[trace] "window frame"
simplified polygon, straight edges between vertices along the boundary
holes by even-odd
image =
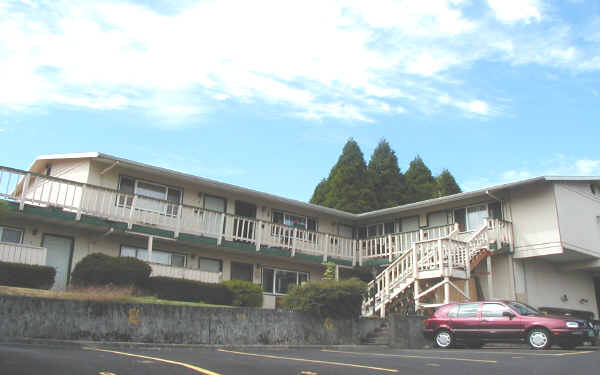
[[[218,273],[222,273],[223,271],[223,261],[222,259],[206,257],[199,256],[198,259],[198,264],[197,269],[202,271],[205,272]],[[207,260],[214,261],[218,261],[219,263],[219,271],[216,272],[204,270],[200,268],[200,262],[202,259]]]
[[[126,248],[135,249],[136,253],[135,258],[151,264],[154,263],[172,267],[183,268],[187,268],[188,262],[188,255],[186,254],[172,251],[168,251],[161,249],[153,249],[153,253],[156,251],[169,254],[171,263],[167,264],[159,262],[154,261],[150,262],[148,260],[144,260],[138,257],[138,251],[143,250],[147,252],[148,248],[142,248],[125,244],[120,245],[119,257],[122,257],[123,250],[124,246]],[[172,255],[183,256],[184,259],[184,263],[183,267],[174,265],[173,266]]]
[[[276,289],[277,285],[277,272],[283,272],[296,273],[296,285],[300,285],[300,274],[306,275],[306,282],[310,281],[310,272],[285,269],[275,267],[265,266],[261,266],[261,286],[263,289],[263,293],[272,295],[279,296],[287,295],[289,293],[278,293]],[[273,282],[271,286],[271,291],[265,290],[264,279],[265,270],[273,270]]]
[[[23,228],[8,226],[4,225],[0,225],[0,242],[4,243],[19,244],[23,244],[25,232],[25,229]],[[6,229],[17,231],[20,232],[20,241],[18,242],[6,242],[2,241],[2,236],[5,228]]]
[[[282,225],[291,228],[296,228],[312,232],[318,232],[318,221],[317,217],[304,215],[278,209],[271,209],[271,222],[275,224]],[[304,219],[304,226],[298,226],[294,225],[286,224],[286,216],[296,217]],[[273,220],[276,213],[282,215],[282,223],[277,223]],[[309,220],[313,220],[315,228],[313,229],[309,229]]]
[[[460,207],[452,209],[452,214],[453,220],[456,224],[456,216],[455,211],[464,209],[465,211],[465,226],[464,230],[461,230],[460,233],[466,233],[474,231],[480,228],[469,228],[468,211],[469,208],[472,208],[480,206],[485,206],[486,208],[487,215],[485,218],[490,218],[489,205],[490,202],[485,202],[483,203],[478,203],[467,206]],[[500,210],[501,214],[503,214],[503,210],[502,203],[500,203]]]
[[[135,209],[160,213],[171,216],[177,216],[177,209],[173,210],[174,209],[169,210],[169,205],[179,205],[183,204],[184,188],[172,186],[139,178],[124,174],[120,174],[117,187],[118,194],[122,194],[136,196],[136,195],[144,198],[166,203],[162,210],[158,210],[147,208],[135,207]],[[164,198],[160,199],[160,198],[151,197],[139,193],[138,188],[139,182],[164,188],[165,190]],[[121,192],[122,183],[123,179],[133,180],[133,193],[125,192]],[[131,208],[133,202],[128,199],[124,199],[123,203],[120,202],[120,197],[118,196],[116,204],[121,207]],[[179,191],[179,197],[178,202],[168,201],[170,190]]]

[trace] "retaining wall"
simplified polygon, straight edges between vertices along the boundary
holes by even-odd
[[[106,341],[129,341],[155,343],[244,345],[260,344],[299,345],[317,344],[326,345],[360,344],[370,332],[381,326],[381,319],[335,320],[321,319],[302,312],[253,308],[219,308],[85,301],[49,299],[15,296],[0,296],[0,339],[7,340],[11,338],[31,338]]]

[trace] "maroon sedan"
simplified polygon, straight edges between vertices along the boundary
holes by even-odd
[[[588,335],[589,331],[584,320],[558,316],[548,316],[525,304],[513,301],[484,301],[450,304],[439,307],[425,323],[424,334],[433,340],[434,347],[447,348],[452,346],[457,342],[461,342],[470,347],[480,347],[486,342],[520,342],[525,341],[534,349],[545,349],[554,344],[566,349],[570,349],[580,345]]]

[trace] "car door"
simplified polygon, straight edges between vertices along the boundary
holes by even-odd
[[[513,312],[509,307],[501,303],[483,303],[481,309],[480,328],[484,339],[491,341],[518,341],[520,338],[520,334],[523,324],[520,317]],[[508,317],[505,312],[509,313],[512,315]]]
[[[466,303],[458,305],[458,310],[455,317],[451,319],[452,328],[453,328],[455,336],[459,339],[475,339],[479,338],[481,333],[478,328],[479,322],[479,311],[480,303]]]

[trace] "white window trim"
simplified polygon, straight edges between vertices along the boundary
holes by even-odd
[[[485,202],[487,203],[482,203],[470,205],[469,206],[459,207],[452,210],[452,214],[453,220],[456,224],[455,210],[465,209],[465,230],[458,233],[467,233],[472,232],[480,228],[473,228],[475,229],[468,228],[469,224],[468,218],[468,214],[467,212],[469,208],[477,207],[480,206],[485,205],[488,216],[485,218],[489,218],[489,203]]]
[[[172,262],[172,258],[170,258],[171,260],[171,264],[166,264],[162,263],[145,261],[147,263],[154,263],[172,267],[181,268],[187,268],[188,262],[188,258],[187,254],[177,253],[179,252],[168,251],[160,249],[153,249],[152,251],[153,253],[157,251],[170,254],[171,255],[176,255],[183,256],[184,260],[184,264],[183,267],[173,265]],[[136,254],[135,258],[141,260],[138,256],[138,251],[141,250],[147,251],[147,249],[134,246],[125,245],[121,245],[120,248],[119,257],[123,256],[122,254],[124,246],[126,248],[135,249],[136,253]]]
[[[310,281],[310,272],[291,270],[287,269],[283,269],[272,267],[264,266],[261,270],[261,285],[264,289],[263,282],[264,269],[269,269],[274,271],[273,278],[272,292],[263,291],[265,294],[279,296],[287,295],[287,293],[277,293],[276,288],[276,279],[277,271],[292,272],[296,273],[296,285],[300,285],[299,283],[300,278],[300,274],[306,274],[307,278],[306,282]]]
[[[2,233],[4,229],[8,229],[20,232],[20,241],[16,243],[19,244],[23,244],[25,231],[24,230],[24,229],[8,226],[0,225],[0,242],[2,242],[1,239],[2,237]],[[4,243],[15,243],[13,242],[3,242]]]
[[[167,214],[168,212],[168,205],[177,205],[182,204],[183,200],[183,189],[162,184],[126,175],[119,175],[119,184],[118,188],[119,194],[123,194],[130,195],[129,193],[125,193],[120,191],[123,177],[134,181],[134,188],[133,195],[137,195],[146,199],[161,201],[163,201],[165,204],[162,210],[156,210],[147,208],[135,207],[136,209]],[[138,183],[140,182],[164,188],[165,192],[164,197],[161,199],[153,197],[149,197],[139,193],[138,190]],[[171,202],[167,200],[169,191],[169,189],[175,190],[179,192],[179,202]]]
[[[271,220],[272,221],[273,221],[273,217],[275,213],[279,213],[283,215],[283,223],[278,223],[276,224],[281,225],[292,228],[300,228],[292,225],[285,224],[285,217],[286,215],[291,216],[301,217],[305,219],[304,220],[305,225],[303,229],[307,231],[316,232],[318,231],[318,221],[317,217],[303,215],[277,209],[272,209]],[[315,228],[313,231],[312,229],[308,229],[308,220],[312,218],[315,222]]]

